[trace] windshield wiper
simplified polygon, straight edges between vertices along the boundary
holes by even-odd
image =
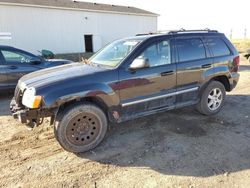
[[[83,63],[83,64],[97,67],[101,67],[101,65],[96,63],[94,63],[88,60],[89,59],[82,58],[82,61],[79,63]]]
[[[103,67],[103,65],[101,64],[96,63],[92,62],[91,63],[91,64],[97,67]]]
[[[82,59],[81,63],[85,64],[90,65],[91,63],[89,60],[82,57]]]

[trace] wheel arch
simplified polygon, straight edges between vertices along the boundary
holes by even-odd
[[[85,97],[81,97],[74,99],[65,101],[64,103],[61,103],[57,110],[56,116],[60,114],[62,112],[67,108],[78,103],[80,104],[86,102],[92,103],[93,104],[100,108],[105,114],[107,117],[109,121],[114,121],[114,119],[112,115],[112,113],[109,107],[104,101],[103,99],[97,96],[83,96]]]
[[[217,76],[213,78],[212,79],[212,80],[217,81],[223,84],[225,88],[226,91],[230,91],[230,85],[228,77],[224,75],[220,75],[222,76]]]
[[[226,91],[230,91],[230,85],[228,77],[225,75],[219,75],[211,78],[206,82],[202,85],[199,91],[199,98],[200,98],[203,92],[209,84],[209,83],[213,81],[217,81],[221,83],[222,83],[225,88]]]

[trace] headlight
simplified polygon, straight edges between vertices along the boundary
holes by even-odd
[[[42,97],[37,95],[36,94],[35,88],[31,87],[32,88],[27,88],[24,92],[22,100],[22,104],[29,108],[38,108],[41,102]]]
[[[22,82],[18,85],[20,85],[20,90],[23,92],[26,87],[26,84],[23,82]]]

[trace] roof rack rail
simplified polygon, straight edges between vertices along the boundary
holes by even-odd
[[[148,33],[143,33],[137,34],[134,36],[141,36],[150,35],[159,34],[157,33],[150,32]]]
[[[155,32],[143,33],[136,34],[135,36],[141,36],[150,35],[165,34],[171,34],[186,33],[193,33],[197,32],[198,33],[202,32],[207,33],[218,33],[218,31],[216,30],[211,30],[207,28],[205,29],[200,29],[190,30],[186,30],[182,28],[178,30],[164,30]]]
[[[218,31],[216,30],[211,30],[207,28],[205,29],[190,30],[186,30],[182,28],[179,30],[173,30],[168,32],[168,34],[172,34],[185,33],[200,32],[214,33],[218,33]]]

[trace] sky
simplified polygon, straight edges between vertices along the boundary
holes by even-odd
[[[250,38],[250,4],[249,0],[183,0],[117,0],[87,0],[85,1],[92,2],[119,5],[132,6],[150,11],[159,14],[158,21],[158,30],[167,30],[184,28],[185,29],[203,29],[205,28],[214,29],[224,33],[225,33],[229,38],[232,32],[232,38],[236,39],[245,37],[245,32],[247,38]]]

